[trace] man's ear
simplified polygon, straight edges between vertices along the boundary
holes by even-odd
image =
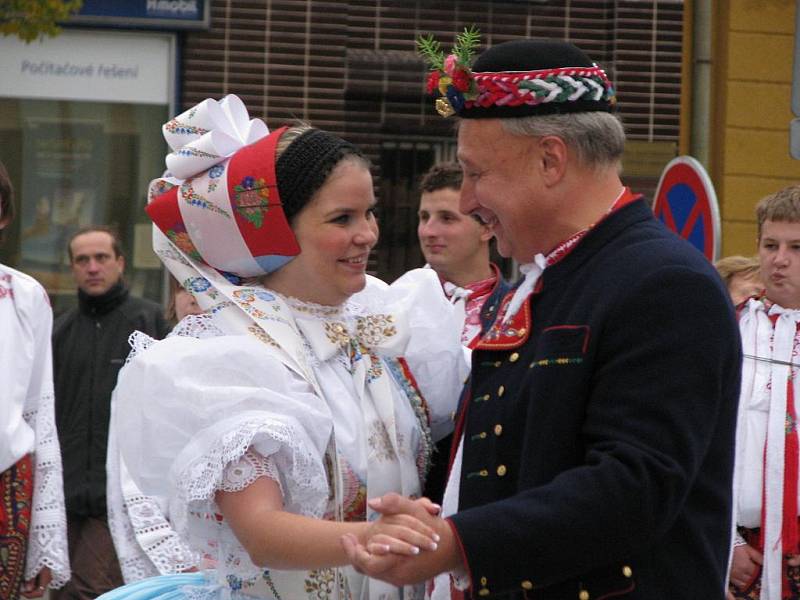
[[[540,153],[539,158],[539,168],[545,184],[549,187],[556,185],[562,180],[566,172],[568,157],[568,149],[563,139],[556,136],[542,136],[538,141]]]
[[[481,242],[488,242],[494,237],[494,233],[492,231],[491,226],[480,223],[481,232],[479,238]]]

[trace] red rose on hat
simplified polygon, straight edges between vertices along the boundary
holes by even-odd
[[[434,91],[438,90],[440,75],[439,71],[431,71],[428,77],[426,89],[426,94],[430,95],[434,93]]]
[[[465,92],[469,90],[471,79],[469,75],[466,70],[462,69],[457,69],[454,73],[452,77],[452,81],[455,88],[461,92]]]

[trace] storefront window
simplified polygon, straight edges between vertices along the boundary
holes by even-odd
[[[169,119],[166,106],[0,98],[0,159],[8,169],[15,187],[17,216],[6,236],[6,242],[0,249],[0,260],[33,276],[45,286],[57,314],[75,302],[75,287],[70,273],[66,249],[67,241],[76,230],[89,225],[109,225],[119,233],[127,259],[126,278],[135,294],[160,300],[162,278],[159,262],[149,248],[150,228],[144,210],[147,181],[163,171],[165,148],[158,124]]]
[[[6,165],[16,191],[16,217],[0,250],[0,261],[34,276],[47,288],[57,315],[76,303],[75,285],[70,272],[66,247],[73,232],[90,225],[110,226],[118,232],[126,259],[125,277],[133,293],[160,302],[163,288],[163,270],[151,247],[151,226],[144,210],[148,182],[163,173],[166,147],[159,127],[169,118],[174,54],[172,35],[67,31],[54,40],[26,45],[18,41],[0,40],[0,67],[11,76],[0,81],[0,160]]]

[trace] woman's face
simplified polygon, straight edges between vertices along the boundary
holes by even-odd
[[[265,285],[278,292],[304,301],[327,305],[339,305],[354,293],[363,289],[366,283],[365,273],[370,252],[378,240],[378,228],[374,214],[375,201],[371,173],[361,162],[353,159],[345,159],[336,166],[324,184],[294,219],[293,230],[302,252],[287,264],[264,279]]]
[[[189,315],[198,315],[203,312],[193,295],[181,287],[175,292],[175,311],[177,321],[180,321],[185,317]]]

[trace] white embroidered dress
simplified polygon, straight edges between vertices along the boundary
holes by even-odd
[[[189,318],[176,334],[163,341],[135,340],[136,352],[121,372],[115,393],[112,429],[126,475],[149,505],[144,523],[150,518],[167,525],[128,530],[127,541],[136,540],[152,540],[145,554],[160,572],[175,572],[168,566],[171,555],[183,563],[186,549],[215,563],[217,569],[206,577],[202,593],[265,598],[400,598],[402,591],[381,582],[366,580],[350,568],[309,571],[276,571],[255,567],[220,515],[213,498],[217,490],[241,490],[263,475],[279,482],[287,511],[318,518],[356,521],[371,517],[364,501],[392,490],[411,496],[419,494],[431,446],[431,428],[436,438],[446,434],[468,366],[459,341],[459,321],[431,270],[412,271],[390,286],[370,277],[366,288],[339,307],[324,307],[282,297],[264,288],[235,286],[208,269],[192,264],[156,232],[156,247],[165,263],[196,296],[210,316]],[[421,597],[421,589],[406,588],[404,598]],[[129,495],[123,499],[129,513],[133,504]],[[129,545],[130,557],[137,553],[136,543]]]
[[[4,374],[0,388],[0,437],[0,473],[6,470],[27,454],[33,453],[33,503],[24,578],[31,579],[45,567],[49,567],[53,576],[51,587],[61,587],[70,577],[61,458],[55,424],[51,342],[52,314],[46,292],[33,278],[0,263],[0,362]]]

